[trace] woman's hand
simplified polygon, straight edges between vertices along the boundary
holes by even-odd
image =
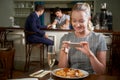
[[[70,41],[63,41],[62,43],[61,50],[62,50],[66,53],[68,53],[69,49],[69,45]]]
[[[92,55],[91,51],[89,47],[89,43],[85,41],[81,41],[83,42],[80,42],[80,46],[82,47],[76,47],[77,50],[79,50],[85,54],[89,57]]]
[[[62,48],[65,47],[63,48],[68,48],[69,46],[70,41],[63,41],[62,44]]]
[[[68,66],[68,54],[65,54],[69,52],[65,50],[69,50],[69,41],[63,41],[62,44],[59,57],[59,62],[58,66],[61,68],[69,67]]]

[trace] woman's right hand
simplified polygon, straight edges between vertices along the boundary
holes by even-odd
[[[70,41],[63,41],[62,44],[62,46],[60,47],[65,48],[69,48],[69,45]]]
[[[70,41],[63,41],[62,43],[61,50],[65,52],[66,53],[68,53],[69,49],[69,45]]]
[[[68,54],[65,53],[68,53],[69,47],[69,41],[63,41],[61,47],[59,58],[59,63],[58,65],[61,69],[62,68],[68,67]],[[66,52],[66,50],[67,50],[67,51]]]

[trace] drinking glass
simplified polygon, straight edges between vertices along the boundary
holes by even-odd
[[[52,68],[55,62],[55,50],[54,46],[48,46],[48,55],[47,53],[48,57],[48,64],[50,68],[50,78],[47,80],[55,80],[53,79],[52,78]]]

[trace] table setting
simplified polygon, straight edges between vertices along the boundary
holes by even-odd
[[[60,68],[56,68],[58,69],[54,69],[51,73],[52,73],[52,80],[120,80],[120,77],[118,76],[113,76],[104,74],[104,75],[90,74],[87,72],[83,70],[80,70],[83,72],[84,76],[77,77],[79,76],[75,77],[70,77],[66,76],[68,77],[62,76],[60,76],[54,73],[57,71],[62,69]],[[38,75],[40,76],[34,76],[34,77],[29,75],[29,77],[33,78],[37,78],[39,80],[48,80],[50,78],[50,74],[49,73],[51,72],[49,72],[45,74],[44,73],[46,72],[43,72]],[[44,74],[44,75],[43,76],[43,74]]]
[[[81,69],[69,68],[57,68],[59,67],[53,68],[56,58],[55,57],[56,53],[55,52],[55,47],[53,46],[48,46],[47,58],[47,62],[49,66],[49,69],[40,69],[35,71],[31,73],[28,73],[23,76],[19,77],[21,78],[15,79],[7,79],[10,80],[120,80],[120,77],[119,76],[115,76],[104,74],[103,75],[91,74],[90,73],[86,71]],[[71,47],[78,46],[78,44],[76,43],[71,43],[70,45]]]

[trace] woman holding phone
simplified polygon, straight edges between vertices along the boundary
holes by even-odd
[[[104,74],[106,69],[106,52],[107,48],[105,40],[103,35],[99,33],[95,33],[95,32],[91,30],[92,25],[91,20],[91,13],[89,4],[85,3],[77,3],[73,6],[71,14],[71,23],[73,27],[74,31],[74,32],[66,34],[61,38],[61,43],[60,48],[61,48],[59,56],[59,62],[58,66],[61,68],[69,67],[71,68],[82,69],[87,71],[91,74],[92,73],[100,74]],[[77,43],[81,46],[76,45],[78,46],[71,47],[70,44],[72,42]],[[66,49],[70,50],[66,52]]]

